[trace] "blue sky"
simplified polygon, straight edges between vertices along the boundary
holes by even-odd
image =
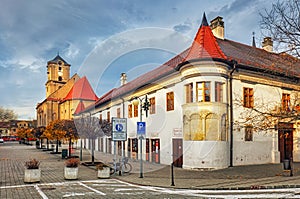
[[[204,11],[209,21],[218,16],[222,16],[225,23],[225,38],[250,45],[252,41],[252,32],[255,32],[256,43],[259,48],[263,37],[259,25],[259,11],[271,6],[271,1],[257,0],[216,0],[212,1],[200,0],[133,0],[127,1],[105,0],[87,0],[83,1],[71,0],[29,0],[25,1],[19,0],[1,0],[0,13],[0,90],[1,94],[0,101],[0,106],[12,109],[17,113],[20,119],[36,119],[35,108],[38,103],[45,99],[46,67],[47,62],[55,57],[59,53],[71,66],[71,75],[77,73],[81,76],[87,76],[96,93],[99,97],[113,87],[119,86],[119,77],[121,72],[127,72],[129,80],[165,62],[171,57],[187,48],[191,43],[201,22]]]

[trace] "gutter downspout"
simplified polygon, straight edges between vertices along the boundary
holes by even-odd
[[[232,60],[233,67],[229,74],[230,88],[229,87],[230,91],[229,90],[230,94],[230,163],[229,167],[233,167],[233,92],[232,83],[233,77],[232,77],[234,72],[235,72],[237,65],[237,61],[233,60]]]

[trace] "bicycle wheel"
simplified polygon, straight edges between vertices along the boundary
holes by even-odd
[[[131,172],[132,168],[132,165],[128,163],[126,163],[122,165],[122,168],[124,173],[128,173]]]
[[[110,175],[113,175],[115,173],[115,169],[111,167],[110,168]]]

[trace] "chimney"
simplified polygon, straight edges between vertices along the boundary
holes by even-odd
[[[263,40],[262,44],[262,48],[267,51],[269,52],[273,52],[273,42],[271,38],[272,37],[265,37]]]
[[[127,82],[127,77],[126,73],[121,73],[120,80],[121,86],[125,85]]]
[[[219,16],[214,19],[210,21],[210,26],[213,33],[215,37],[222,39],[224,39],[224,22],[222,17]]]

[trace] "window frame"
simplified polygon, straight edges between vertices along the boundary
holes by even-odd
[[[254,89],[252,88],[247,87],[243,87],[243,107],[248,108],[253,108],[254,106]]]
[[[173,111],[174,109],[174,92],[172,91],[167,93],[166,94],[166,110],[169,111]]]
[[[156,112],[156,110],[155,97],[151,97],[149,100],[150,104],[149,111],[150,114],[155,114]]]
[[[290,94],[288,93],[282,93],[282,97],[281,101],[283,110],[285,111],[289,111],[290,109],[289,105],[290,107]]]
[[[223,91],[224,83],[222,82],[215,82],[215,102],[220,102],[222,103],[224,99],[223,96]]]
[[[132,111],[132,104],[129,104],[128,107],[128,118],[132,118],[132,114],[133,116]]]
[[[243,128],[245,129],[244,134],[244,140],[245,142],[249,142],[253,141],[253,126],[251,125],[247,125]]]
[[[138,117],[138,106],[140,105],[136,104],[138,105],[133,105],[133,115],[134,113],[133,117]]]
[[[185,87],[185,102],[188,103],[193,103],[194,99],[193,101],[193,83],[188,83],[190,84],[186,84]]]
[[[209,81],[204,81],[200,82],[197,82],[196,85],[196,98],[197,102],[211,102],[211,82]],[[202,100],[199,100],[199,96],[200,98],[202,95]],[[199,94],[202,93],[201,95]],[[200,85],[202,86],[199,86]]]

